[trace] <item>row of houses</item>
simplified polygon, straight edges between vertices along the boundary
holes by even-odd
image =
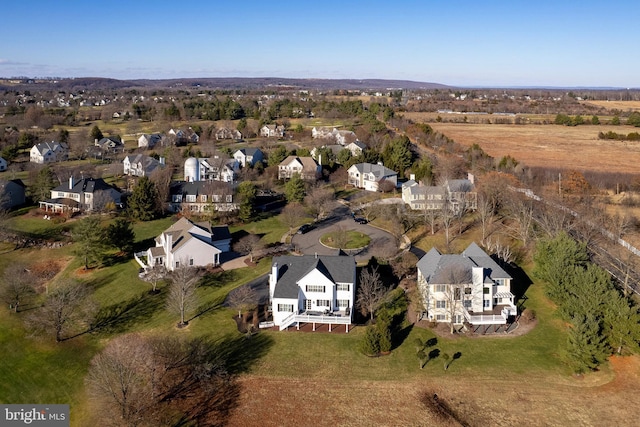
[[[417,262],[418,289],[422,297],[422,318],[438,323],[449,323],[460,327],[464,325],[504,325],[517,313],[515,297],[511,290],[512,277],[496,262],[476,244],[472,243],[460,254],[442,254],[435,247]],[[306,323],[328,324],[330,329],[344,324],[347,331],[353,322],[353,311],[356,293],[356,263],[352,256],[307,255],[301,256],[286,255],[273,258],[269,282],[269,299],[274,325],[281,330]]]

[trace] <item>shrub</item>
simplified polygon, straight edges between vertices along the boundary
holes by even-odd
[[[368,356],[375,356],[379,355],[380,351],[380,335],[377,327],[370,324],[367,329],[363,339],[360,344],[362,353]]]

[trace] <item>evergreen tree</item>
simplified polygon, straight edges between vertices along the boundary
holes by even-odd
[[[269,153],[268,158],[268,166],[277,166],[288,157],[288,152],[285,146],[279,145],[276,149]]]
[[[132,193],[128,199],[128,207],[130,212],[133,217],[142,221],[154,220],[157,216],[157,202],[158,194],[156,186],[147,176],[140,178],[133,189]]]
[[[30,181],[29,194],[34,202],[36,202],[49,199],[51,195],[51,189],[53,189],[56,184],[54,174],[49,165],[46,165],[40,169]]]
[[[611,290],[605,309],[604,324],[604,332],[607,337],[610,346],[620,355],[624,349],[637,353],[640,349],[640,315],[639,308],[616,290]]]
[[[365,355],[372,356],[380,354],[380,338],[378,329],[373,325],[369,325],[366,330],[365,334],[361,343],[361,350]]]
[[[600,325],[594,316],[589,314],[576,316],[573,320],[572,326],[569,332],[568,345],[568,355],[569,361],[575,373],[580,374],[597,368],[608,357],[609,353],[605,339],[602,335]]]
[[[575,266],[585,266],[588,260],[588,256],[585,245],[577,242],[564,232],[554,238],[550,239],[541,240],[537,245],[534,256],[534,260],[536,264],[533,273],[536,277],[548,283],[546,290],[547,295],[556,303],[561,304],[567,297],[565,282],[567,278],[567,272]]]
[[[102,132],[98,126],[96,125],[91,129],[90,136],[93,140],[100,140],[104,137]]]
[[[294,173],[291,178],[285,185],[285,196],[288,203],[296,202],[300,203],[304,200],[305,194],[305,183],[299,175],[300,174]]]
[[[95,215],[91,215],[76,224],[72,234],[74,242],[76,243],[76,255],[83,257],[85,270],[89,268],[90,263],[101,261],[106,247],[105,231],[101,226],[99,217]]]
[[[123,252],[128,253],[132,253],[135,238],[135,234],[131,225],[131,222],[123,218],[119,218],[107,227],[106,234],[109,244]]]
[[[252,182],[248,181],[243,181],[238,185],[236,194],[237,194],[239,205],[239,211],[238,216],[241,221],[245,222],[249,222],[253,218],[254,212],[254,203],[257,191],[255,186]]]

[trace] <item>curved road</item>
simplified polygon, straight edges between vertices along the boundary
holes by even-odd
[[[349,208],[345,206],[340,206],[333,211],[331,216],[324,220],[314,223],[314,228],[310,231],[304,234],[297,234],[292,237],[292,244],[296,251],[306,254],[333,255],[337,253],[337,249],[327,248],[320,243],[320,237],[329,232],[336,230],[340,227],[345,227],[342,229],[359,231],[368,235],[371,239],[369,246],[360,252],[353,254],[358,262],[367,260],[372,256],[383,258],[387,258],[397,253],[399,247],[394,236],[385,231],[367,224],[359,224],[351,217]]]

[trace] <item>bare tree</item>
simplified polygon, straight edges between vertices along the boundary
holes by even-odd
[[[335,194],[333,190],[327,187],[315,186],[307,194],[304,201],[308,212],[316,218],[316,220],[321,219],[335,207]]]
[[[39,310],[31,315],[28,322],[36,331],[40,331],[52,333],[57,343],[69,338],[64,335],[67,335],[72,331],[77,332],[83,328],[88,326],[94,312],[95,306],[89,298],[86,286],[73,280],[68,280],[60,284],[48,294],[43,307]]]
[[[483,193],[478,193],[478,204],[477,209],[478,217],[480,221],[482,233],[482,238],[481,242],[484,242],[487,237],[491,234],[491,227],[495,218],[495,208],[490,197]]]
[[[177,326],[182,327],[188,324],[185,318],[186,314],[194,308],[197,302],[196,290],[198,281],[200,277],[200,273],[198,269],[189,265],[186,260],[180,260],[178,266],[170,274],[171,283],[167,300],[167,308],[180,316],[180,321]]]
[[[373,320],[374,314],[386,294],[386,289],[381,279],[376,267],[372,268],[373,269],[365,268],[361,271],[358,287],[356,306],[364,316],[369,315],[371,320]]]
[[[289,203],[282,211],[281,217],[284,224],[289,227],[290,230],[300,224],[306,217],[306,213],[304,208],[300,204],[296,203]]]
[[[88,387],[89,395],[100,403],[101,410],[110,414],[117,414],[117,421],[113,424],[118,425],[123,424],[133,426],[141,424],[148,417],[148,413],[156,402],[154,394],[155,382],[152,350],[145,338],[137,334],[131,334],[118,337],[112,340],[103,351],[94,357],[90,365],[86,380]],[[102,419],[114,421],[109,416]]]
[[[234,251],[238,252],[244,255],[250,255],[250,262],[254,262],[253,261],[254,254],[262,248],[261,239],[259,235],[253,234],[249,234],[239,239],[233,246]]]
[[[454,213],[451,208],[451,206],[446,200],[442,205],[439,213],[440,223],[442,224],[445,234],[445,244],[448,249],[450,244],[451,240],[450,233],[454,218]]]
[[[456,319],[462,311],[465,295],[470,295],[471,291],[471,269],[458,265],[451,265],[442,272],[443,281],[446,286],[445,294],[446,307],[450,322],[450,332],[454,334]]]
[[[165,203],[169,201],[170,187],[173,171],[172,165],[167,165],[163,168],[157,168],[150,176],[150,180],[155,184],[157,197],[156,201],[156,205],[159,212],[164,212],[165,208]]]
[[[248,285],[244,285],[236,289],[229,293],[227,300],[228,305],[238,311],[238,319],[242,318],[244,313],[256,307],[257,303],[257,295],[255,291]]]
[[[426,227],[427,223],[430,227],[430,231],[432,235],[435,234],[435,227],[440,211],[441,210],[430,207],[426,199],[422,209],[423,221]]]
[[[157,286],[158,282],[164,280],[167,276],[167,270],[163,265],[155,264],[154,266],[147,270],[144,276],[144,280],[152,284],[152,288],[151,293],[157,293]]]
[[[515,192],[509,200],[507,209],[508,215],[512,222],[511,231],[514,237],[521,240],[524,246],[528,244],[533,228],[534,201],[525,195]]]
[[[10,264],[5,270],[3,274],[3,278],[0,290],[0,294],[3,300],[13,309],[16,314],[19,310],[20,306],[24,304],[26,300],[35,293],[34,286],[34,279],[23,264]]]

